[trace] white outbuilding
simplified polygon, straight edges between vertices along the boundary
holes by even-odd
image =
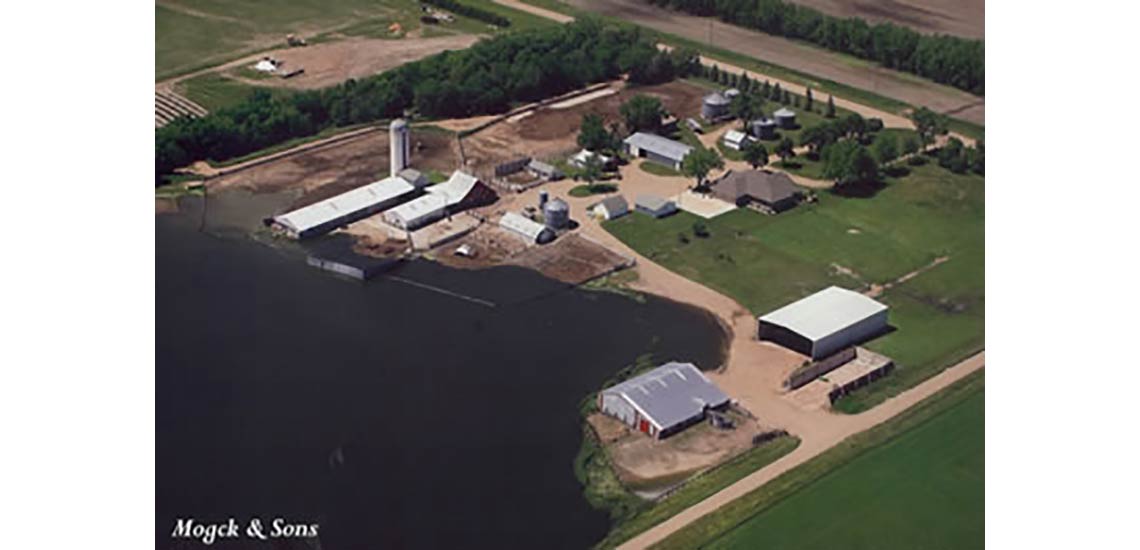
[[[751,139],[748,135],[743,132],[736,130],[729,130],[724,134],[723,139],[724,145],[729,148],[738,151],[744,148]]]
[[[704,418],[708,411],[723,408],[729,404],[729,398],[697,368],[691,363],[669,362],[646,373],[605,389],[598,396],[598,407],[603,413],[619,420],[636,430],[660,439],[674,433]]]
[[[555,235],[554,231],[547,226],[529,219],[515,212],[508,212],[501,218],[499,223],[500,227],[519,235],[526,240],[528,244],[544,244],[554,239]]]
[[[778,309],[759,318],[759,339],[771,341],[816,360],[829,356],[845,348],[865,341],[888,330],[888,306],[859,293],[836,286],[832,286]]]
[[[629,207],[628,203],[624,197],[620,195],[615,195],[606,198],[591,207],[590,211],[593,216],[600,220],[611,220],[625,215],[629,213]]]

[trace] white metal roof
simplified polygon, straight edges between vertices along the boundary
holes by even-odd
[[[728,402],[729,398],[699,370],[692,363],[669,362],[641,375],[606,389],[602,393],[621,395],[659,429],[664,429],[685,421],[703,412],[705,407],[717,407]]]
[[[795,117],[795,112],[785,107],[778,110],[773,113],[773,116],[778,117]]]
[[[539,223],[529,219],[515,212],[509,212],[504,214],[499,223],[501,227],[513,231],[522,235],[527,238],[532,242],[537,242],[540,236],[544,231],[548,231],[547,227]]]
[[[730,130],[725,133],[724,138],[725,142],[736,143],[742,143],[749,137],[741,131],[735,130]]]
[[[644,149],[664,157],[680,162],[694,149],[689,145],[660,136],[655,134],[642,132],[638,132],[624,139],[625,143],[632,145],[640,149]]]
[[[478,182],[478,178],[472,175],[456,170],[446,182],[431,186],[426,188],[427,193],[442,195],[446,200],[446,205],[451,206],[459,203],[469,194],[472,189]]]
[[[436,215],[447,207],[447,199],[443,196],[439,194],[427,194],[420,197],[392,208],[385,212],[384,215],[397,218],[406,225],[411,225],[423,218]]]
[[[388,177],[381,180],[278,216],[274,220],[299,233],[346,215],[361,211],[381,203],[401,197],[414,191],[414,187],[401,178],[395,177]]]
[[[760,321],[767,322],[787,328],[813,341],[817,341],[880,312],[886,310],[887,306],[859,293],[836,286],[832,286],[760,317]]]

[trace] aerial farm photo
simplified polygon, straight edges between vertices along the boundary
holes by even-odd
[[[986,546],[986,368],[985,3],[978,0],[156,0],[154,20],[155,548],[360,549],[974,549]],[[1077,101],[1059,107],[1075,124]]]

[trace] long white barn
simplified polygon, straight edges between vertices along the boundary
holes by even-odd
[[[400,177],[388,177],[383,179],[275,217],[271,220],[275,226],[283,230],[290,236],[297,239],[302,239],[323,234],[389,208],[409,198],[417,190],[414,186]]]

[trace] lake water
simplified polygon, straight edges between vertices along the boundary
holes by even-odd
[[[363,284],[307,267],[300,253],[259,243],[238,230],[200,232],[193,200],[189,214],[156,215],[156,548],[203,548],[202,544],[171,540],[175,517],[211,521],[283,518],[292,523],[320,524],[319,548],[587,548],[605,535],[609,518],[587,505],[571,466],[581,441],[578,401],[642,353],[652,352],[656,360],[688,360],[710,369],[722,362],[724,335],[713,318],[703,312],[651,297],[642,303],[611,293],[576,290],[517,267],[464,272],[421,261],[407,263],[395,276],[496,304],[491,307],[382,277]],[[315,544],[254,542],[217,542],[211,547],[308,548]],[[210,204],[213,214],[229,212],[222,202]]]

